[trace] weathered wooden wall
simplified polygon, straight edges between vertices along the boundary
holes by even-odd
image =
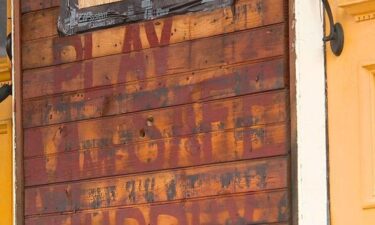
[[[235,6],[208,12],[200,12],[111,28],[68,37],[57,37],[56,22],[59,10],[59,0],[22,0],[22,23],[23,107],[25,185],[25,220],[27,225],[62,225],[95,224],[112,225],[227,224],[262,224],[287,225],[290,221],[290,202],[289,153],[290,147],[288,41],[287,4],[285,0],[237,0]]]

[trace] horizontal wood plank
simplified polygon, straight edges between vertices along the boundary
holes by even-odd
[[[102,209],[100,210],[63,215],[56,215],[45,217],[26,218],[26,225],[89,225],[93,224],[110,225],[122,225],[126,224],[133,225],[145,225],[150,224],[155,225],[178,224],[186,225],[211,224],[224,224],[228,225],[249,224],[264,224],[281,222],[285,222],[289,220],[289,204],[287,191],[279,191],[277,192],[263,193],[252,195],[221,197],[196,201],[176,202],[165,204],[153,204],[135,207],[108,209],[109,210]]]
[[[53,8],[26,14],[22,16],[22,24],[21,22],[22,29],[22,33],[21,37],[23,42],[37,39],[45,37],[51,37],[57,35],[57,22],[59,14],[59,8]]]
[[[168,108],[94,120],[63,124],[51,126],[26,129],[24,133],[24,151],[25,157],[37,156],[97,147],[107,147],[119,144],[126,144],[135,142],[188,135],[258,125],[281,122],[286,121],[287,117],[286,105],[287,91],[274,91],[271,92],[235,98]]]
[[[58,37],[56,26],[60,0],[22,0],[22,52],[24,112],[25,220],[26,225],[87,225],[91,224],[112,225],[166,225],[170,224],[201,225],[223,224],[289,225],[290,216],[289,189],[289,161],[287,156],[290,147],[287,78],[286,2],[282,0],[237,0],[235,6],[208,12],[197,12],[90,32],[69,37]]]
[[[124,145],[108,148],[98,148],[86,150],[34,158],[26,159],[24,163],[25,173],[25,186],[39,185],[58,182],[72,181],[86,179],[153,171],[154,170],[169,169],[240,160],[274,156],[286,154],[289,149],[288,130],[285,124],[278,124],[274,125],[260,126],[243,129],[239,129],[194,135],[186,137],[171,138],[128,145]]]
[[[261,0],[261,4],[258,0],[246,1],[248,0],[241,0],[235,11],[231,7],[218,10],[216,14],[211,12],[203,12],[186,15],[169,17],[158,20],[132,24],[68,37],[53,37],[26,42],[22,46],[22,64],[23,69],[35,68],[56,65],[110,55],[169,45],[171,44],[233,32],[261,26],[284,22],[285,18],[284,11],[284,0]],[[272,33],[271,36],[278,36],[278,34]],[[259,37],[256,39],[261,39],[265,37]],[[262,17],[267,14],[267,18]],[[258,45],[254,44],[252,48]]]
[[[220,69],[212,71],[202,72],[174,77],[165,77],[148,81],[134,82],[127,85],[115,86],[102,89],[91,90],[86,90],[69,94],[37,100],[27,101],[23,103],[23,119],[25,127],[29,127],[75,121],[102,117],[103,116],[108,116],[174,106],[196,102],[201,102],[273,90],[285,88],[285,68],[283,59],[251,65],[247,65],[226,69]],[[34,118],[42,118],[37,120]]]
[[[39,69],[27,70],[23,72],[23,97],[26,99],[46,95],[61,93],[106,85],[111,85],[159,77],[166,75],[193,71],[239,63],[283,55],[286,51],[284,32],[284,25],[277,25],[270,27],[256,30],[239,32],[224,36],[220,36],[188,42],[181,43],[159,48],[154,48],[126,54],[103,57],[100,58]]]
[[[152,203],[179,200],[188,200],[192,198],[198,198],[228,194],[251,192],[285,188],[287,185],[287,158],[277,158],[258,161],[245,161],[226,164],[218,164],[202,167],[197,167],[186,169],[171,171],[164,171],[147,174],[134,175],[116,178],[113,178],[68,184],[52,185],[42,187],[28,188],[25,191],[25,215],[29,215],[53,213],[70,212],[91,209],[137,205],[147,203]]]
[[[21,12],[24,13],[41,10],[50,8],[60,6],[60,0],[21,0]]]
[[[230,8],[220,9],[210,12],[199,12],[191,14],[179,15],[173,17],[173,28],[179,28],[177,34],[177,30],[171,29],[174,36],[179,36],[179,33],[189,33],[192,28],[198,29],[198,23],[208,29],[218,29],[217,26],[225,26],[227,32],[238,30],[246,29],[282,22],[283,10],[282,0],[240,0],[236,2],[236,12],[231,12]],[[47,9],[25,14],[22,17],[22,25],[23,29],[22,38],[23,42],[49,37],[57,36],[57,20],[60,10],[58,6],[53,8]],[[119,28],[110,28],[109,33],[124,33],[124,27]],[[160,23],[160,20],[155,20],[154,24]],[[201,32],[209,32],[205,31],[201,28]],[[175,39],[178,37],[171,37],[171,39]],[[205,20],[207,24],[202,24]],[[193,28],[193,24],[197,24]],[[235,28],[234,24],[238,24]],[[190,25],[186,23],[189,21]]]

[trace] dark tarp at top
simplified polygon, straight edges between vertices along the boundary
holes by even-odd
[[[130,23],[140,21],[153,19],[175,14],[181,14],[191,12],[211,10],[232,5],[234,0],[124,0],[117,2],[96,6],[79,9],[77,0],[62,0],[62,7],[60,7],[60,16],[58,22],[58,29],[61,35],[71,35],[90,30],[113,26],[120,24]]]

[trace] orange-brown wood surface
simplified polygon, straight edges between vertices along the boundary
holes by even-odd
[[[234,10],[230,7],[222,9],[217,15],[204,12],[202,15],[198,13],[181,16],[170,17],[156,21],[137,23],[119,27],[62,38],[60,37],[41,38],[33,41],[24,42],[22,49],[23,68],[28,69],[84,60],[104,56],[135,51],[148,48],[158,47],[180,42],[218,35],[260,26],[283,22],[285,19],[282,0],[263,0],[259,3],[255,1],[240,0],[237,12],[240,15],[233,15]],[[254,41],[261,41],[265,37],[259,38],[253,38]],[[263,15],[270,15],[271,20],[266,19]],[[269,34],[270,37],[279,36],[276,34]],[[260,19],[255,19],[260,12]],[[267,8],[272,9],[272,11],[267,12]],[[266,4],[268,7],[262,7]]]
[[[287,94],[284,90],[260,94],[244,96],[233,99],[217,100],[205,103],[199,103],[169,108],[165,108],[133,114],[127,114],[114,117],[109,117],[93,120],[84,121],[76,123],[67,123],[59,125],[38,127],[25,130],[25,148],[24,152],[26,157],[65,152],[96,147],[105,147],[110,145],[123,144],[188,135],[244,127],[281,122],[287,120],[286,105]]]
[[[81,120],[154,109],[179,105],[195,102],[202,102],[248,94],[267,91],[284,88],[285,84],[283,61],[272,61],[255,65],[232,68],[226,70],[222,69],[185,75],[174,77],[169,76],[158,79],[138,82],[133,82],[130,84],[111,87],[103,89],[87,90],[39,100],[28,101],[24,103],[24,126],[29,127]]]
[[[179,167],[184,167],[201,165],[222,162],[282,155],[286,154],[289,147],[287,139],[287,128],[284,123],[265,126],[258,126],[250,128],[221,131],[188,136],[163,139],[131,144],[105,147],[91,148],[78,151],[73,151],[63,154],[52,154],[39,157],[31,158],[25,160],[25,170],[26,186],[38,185],[42,184],[85,179],[135,173],[147,171],[152,171],[156,169],[169,169]]]
[[[80,9],[83,8],[91,7],[105,4],[116,2],[123,1],[121,0],[78,0],[78,4]]]
[[[56,27],[60,1],[50,0],[22,0],[22,60],[24,151],[25,221],[26,225],[170,225],[243,225],[247,224],[268,225],[290,225],[290,159],[289,83],[287,21],[287,2],[283,0],[236,0],[234,6],[207,12],[196,12],[110,28],[67,37],[58,37]]]
[[[21,4],[21,9],[22,13],[23,13],[40,10],[45,9],[47,9],[51,7],[55,7],[60,5],[60,0],[20,0]]]
[[[69,184],[55,185],[27,189],[25,195],[25,215],[60,212],[68,212],[81,210],[123,206],[147,203],[163,202],[177,200],[182,200],[186,201],[192,198],[215,196],[222,194],[240,193],[285,188],[287,183],[287,163],[285,159],[267,159],[253,162],[245,161],[226,164],[215,165],[172,171],[162,171],[144,174],[140,174],[136,176],[129,176]]]
[[[168,38],[173,43],[181,41],[181,37],[184,40],[211,36],[220,32],[226,33],[245,29],[279,22],[283,22],[284,17],[283,10],[284,5],[282,0],[265,0],[259,1],[237,0],[235,9],[233,10],[228,8],[215,10],[214,12],[199,12],[194,14],[173,16],[171,22],[169,30],[172,34]],[[55,7],[44,10],[23,14],[23,30],[22,37],[23,41],[29,41],[48,37],[57,36],[57,29],[51,26],[56,25],[56,19],[59,13],[59,7]],[[90,33],[94,38],[93,46],[99,44],[101,49],[107,48],[107,51],[111,49],[111,44],[117,44],[122,45],[122,42],[113,42],[119,39],[113,39],[116,34],[123,36],[126,31],[126,27],[117,27],[107,30]],[[150,28],[154,28],[157,34],[161,34],[165,19],[160,19],[149,23],[141,23],[140,37],[143,46],[147,46],[146,40],[150,44],[154,44],[151,39],[147,38],[147,40],[142,39],[151,34]],[[99,38],[105,33],[112,38]],[[205,30],[200,29],[201,26],[205,26]],[[258,10],[259,6],[262,9]]]
[[[104,209],[92,211],[79,212],[63,215],[57,215],[45,217],[35,217],[26,219],[26,225],[89,225],[94,224],[107,225],[140,224],[138,225],[157,224],[161,225],[170,224],[193,225],[199,224],[206,225],[220,224],[227,225],[246,224],[269,225],[276,225],[273,223],[289,221],[289,203],[287,191],[277,191],[269,193],[262,193],[251,195],[245,195],[204,199],[182,202],[172,202],[165,204],[149,204],[124,208]]]
[[[57,31],[56,27],[59,14],[59,8],[52,8],[41,11],[38,11],[34,13],[29,13],[23,16],[22,21],[23,19],[22,28],[22,40],[23,42],[31,40],[35,40],[40,38],[44,38],[57,35]]]
[[[210,69],[215,70],[219,70],[234,64],[245,63],[256,60],[282,56],[285,52],[285,46],[284,29],[282,25],[277,25],[270,28],[266,28],[253,31],[245,31],[225,36],[220,36],[172,45],[159,48],[154,48],[126,54],[109,56],[51,67],[39,69],[27,70],[24,73],[24,98],[31,98],[40,96],[73,91],[108,85],[112,85],[148,79],[157,79],[167,75],[174,75],[184,73],[192,73],[198,70]],[[279,71],[278,75],[283,76],[283,71]]]

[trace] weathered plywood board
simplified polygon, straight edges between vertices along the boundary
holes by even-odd
[[[230,7],[234,4],[234,0],[158,0],[133,0],[119,1],[111,0],[111,4],[102,4],[104,0],[96,1],[92,1],[88,4],[95,5],[94,7],[78,7],[83,5],[81,0],[61,0],[61,8],[58,23],[58,30],[63,35],[73,35],[91,30],[96,30],[119,25],[133,23],[143,21],[149,21],[153,19],[175,15],[186,14],[190,12],[208,11],[212,11],[219,8]],[[89,0],[82,0],[86,2]]]
[[[219,9],[209,12],[198,12],[193,14],[181,15],[172,17],[172,26],[171,31],[174,36],[188,35],[192,31],[199,29],[198,25],[202,25],[206,29],[200,32],[213,32],[212,30],[219,30],[221,26],[225,26],[223,32],[226,33],[236,30],[240,30],[282,22],[284,17],[283,10],[284,5],[282,0],[237,0],[234,12],[231,8]],[[56,27],[57,25],[57,18],[59,14],[59,8],[55,7],[47,10],[36,11],[31,13],[24,14],[22,18],[22,42],[44,38],[58,35]],[[95,31],[92,35],[98,35],[98,32],[106,32],[108,35],[115,34],[123,36],[126,29],[125,26],[108,29],[110,30]],[[166,19],[160,19],[153,22],[141,25],[142,28],[155,26],[155,30],[159,38],[161,30],[157,28]],[[111,42],[107,36],[106,42]],[[55,27],[49,27],[52,23]],[[177,37],[169,37],[173,40]]]
[[[170,225],[226,224],[289,225],[289,154],[290,147],[289,126],[286,9],[287,3],[283,0],[237,0],[234,6],[207,12],[193,13],[95,31],[69,37],[58,38],[56,24],[60,2],[53,0],[22,0],[23,12],[22,20],[24,163],[25,175],[25,224],[30,225],[76,225],[80,224],[121,225]]]
[[[188,135],[265,124],[283,122],[287,119],[286,104],[287,92],[283,91],[276,91],[267,93],[236,98],[182,106],[119,116],[115,117],[103,118],[95,120],[41,127],[39,128],[26,129],[24,133],[24,151],[25,157],[29,157],[98,147],[104,147],[135,142]]]
[[[252,195],[233,196],[199,200],[195,201],[173,202],[166,204],[155,204],[126,208],[104,209],[88,212],[82,212],[64,215],[56,215],[44,217],[35,217],[26,219],[26,225],[88,225],[92,224],[111,225],[136,224],[143,225],[151,224],[154,225],[177,224],[189,225],[206,224],[226,224],[230,225],[241,224],[264,224],[287,221],[289,218],[289,204],[287,191],[279,191],[277,192],[263,193]]]
[[[199,72],[192,74],[174,77],[169,76],[148,81],[136,82],[126,85],[117,86],[101,89],[89,90],[38,100],[26,101],[23,106],[23,111],[24,115],[23,120],[26,127],[76,121],[80,120],[120,114],[154,109],[168,107],[196,102],[203,102],[218,99],[231,97],[285,88],[284,60],[277,60],[251,65],[247,65],[231,68],[226,70],[220,69],[207,72]],[[36,121],[32,118],[42,118],[42,121]]]
[[[27,188],[25,191],[25,215],[29,215],[68,212],[92,209],[137,205],[145,203],[153,203],[180,200],[186,201],[193,198],[199,198],[211,196],[269,190],[284,188],[287,186],[287,162],[286,158],[277,158],[257,161],[245,161],[226,164],[218,164],[207,166],[171,171],[162,171],[153,173],[133,175],[123,177],[89,181],[69,184],[53,185],[46,187]]]
[[[23,94],[24,98],[30,98],[45,95],[84,89],[106,85],[110,85],[154,78],[177,73],[188,72],[238,63],[283,55],[286,50],[285,44],[284,29],[283,25],[279,25],[257,30],[240,32],[225,36],[219,36],[190,42],[186,42],[159,48],[150,49],[119,55],[110,56],[63,65],[33,70],[26,70],[24,73],[23,86]]]
[[[59,14],[58,13],[59,8],[51,8],[43,10],[26,14],[22,16],[22,24],[21,22],[22,32],[21,37],[23,42],[34,40],[41,38],[51,37],[57,35],[57,22]]]
[[[20,0],[21,2],[21,9],[22,13],[25,13],[40,10],[47,9],[53,7],[59,6],[60,4],[60,0]]]
[[[256,1],[247,2],[244,6],[239,7],[238,12],[243,14],[235,15],[229,15],[234,12],[232,9],[225,9],[216,16],[206,12],[206,18],[202,17],[199,13],[177,17],[170,17],[155,21],[150,21],[142,23],[137,23],[105,30],[62,38],[56,37],[47,38],[24,43],[22,49],[23,69],[35,68],[61,64],[104,56],[144,49],[163,46],[175,43],[207,37],[255,27],[263,25],[264,21],[272,21],[265,24],[279,23],[284,21],[284,12],[282,0],[264,0],[270,2],[269,7],[265,7],[264,9],[273,9],[269,14],[271,18],[266,18],[254,16],[251,12],[257,12],[257,9],[263,9]],[[267,34],[270,36],[284,36],[284,29],[272,31],[269,29]],[[261,41],[265,36],[254,39]],[[267,41],[272,45],[273,43],[268,37]],[[255,42],[252,47],[257,46]],[[259,34],[256,30],[254,33]]]
[[[26,159],[24,163],[25,173],[25,185],[27,186],[43,184],[113,176],[150,171],[157,169],[161,170],[223,162],[281,155],[286,154],[289,150],[288,129],[284,123],[272,125],[260,126],[244,129],[239,127],[239,129],[200,134],[184,137],[170,138],[133,144],[102,148],[95,148],[82,151],[75,151],[67,153],[47,155],[40,157]]]

